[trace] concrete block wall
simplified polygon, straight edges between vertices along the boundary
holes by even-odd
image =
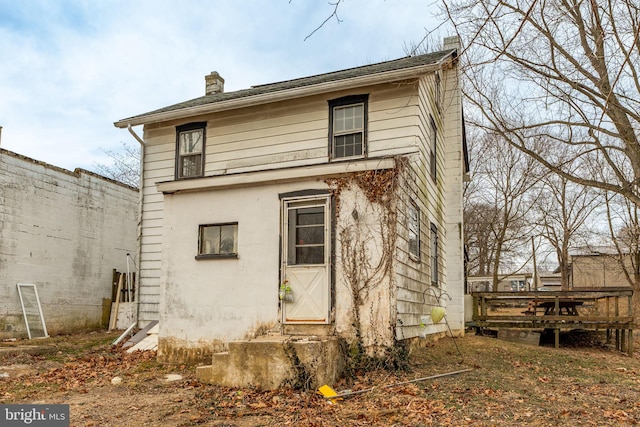
[[[79,168],[73,172],[0,149],[0,338],[27,337],[16,284],[36,284],[47,328],[50,335],[99,326],[102,318],[102,299],[111,298],[112,270],[127,271],[127,253],[136,256],[138,196],[138,190]]]

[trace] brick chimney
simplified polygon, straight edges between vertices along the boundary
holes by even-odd
[[[446,50],[452,49],[456,49],[458,50],[458,54],[460,54],[460,41],[458,36],[452,36],[448,37],[445,37],[443,41],[443,49]]]
[[[220,76],[218,72],[214,71],[207,75],[205,77],[206,88],[205,92],[206,95],[210,95],[224,92],[224,79]]]

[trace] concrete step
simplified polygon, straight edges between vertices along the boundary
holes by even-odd
[[[324,384],[332,384],[337,381],[344,367],[344,360],[337,337],[315,337],[265,336],[250,340],[228,342],[228,352],[213,354],[211,365],[198,367],[196,371],[197,378],[203,382],[234,387],[257,387],[263,389],[276,389],[282,387],[289,387],[299,389],[309,389],[316,388]]]

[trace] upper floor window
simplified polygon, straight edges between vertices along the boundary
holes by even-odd
[[[430,147],[430,160],[429,158],[430,166],[430,175],[435,182],[437,175],[437,155],[436,157],[437,149],[437,127],[434,119],[431,115],[430,120],[431,129],[429,149]]]
[[[330,109],[330,157],[334,159],[361,157],[366,156],[367,122],[367,115],[368,95],[360,95],[356,96],[350,96],[330,101],[329,105]]]
[[[199,177],[203,175],[204,155],[206,132],[206,123],[193,123],[177,127],[176,160],[176,179],[195,177]]]

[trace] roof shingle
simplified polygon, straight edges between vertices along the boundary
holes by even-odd
[[[410,56],[398,59],[353,68],[285,81],[254,86],[250,88],[231,92],[224,92],[207,95],[168,106],[126,119],[120,122],[131,120],[150,115],[175,111],[187,108],[195,107],[259,95],[274,93],[281,91],[337,81],[346,80],[357,77],[387,72],[434,64],[451,55],[455,55],[455,48],[416,56]]]

